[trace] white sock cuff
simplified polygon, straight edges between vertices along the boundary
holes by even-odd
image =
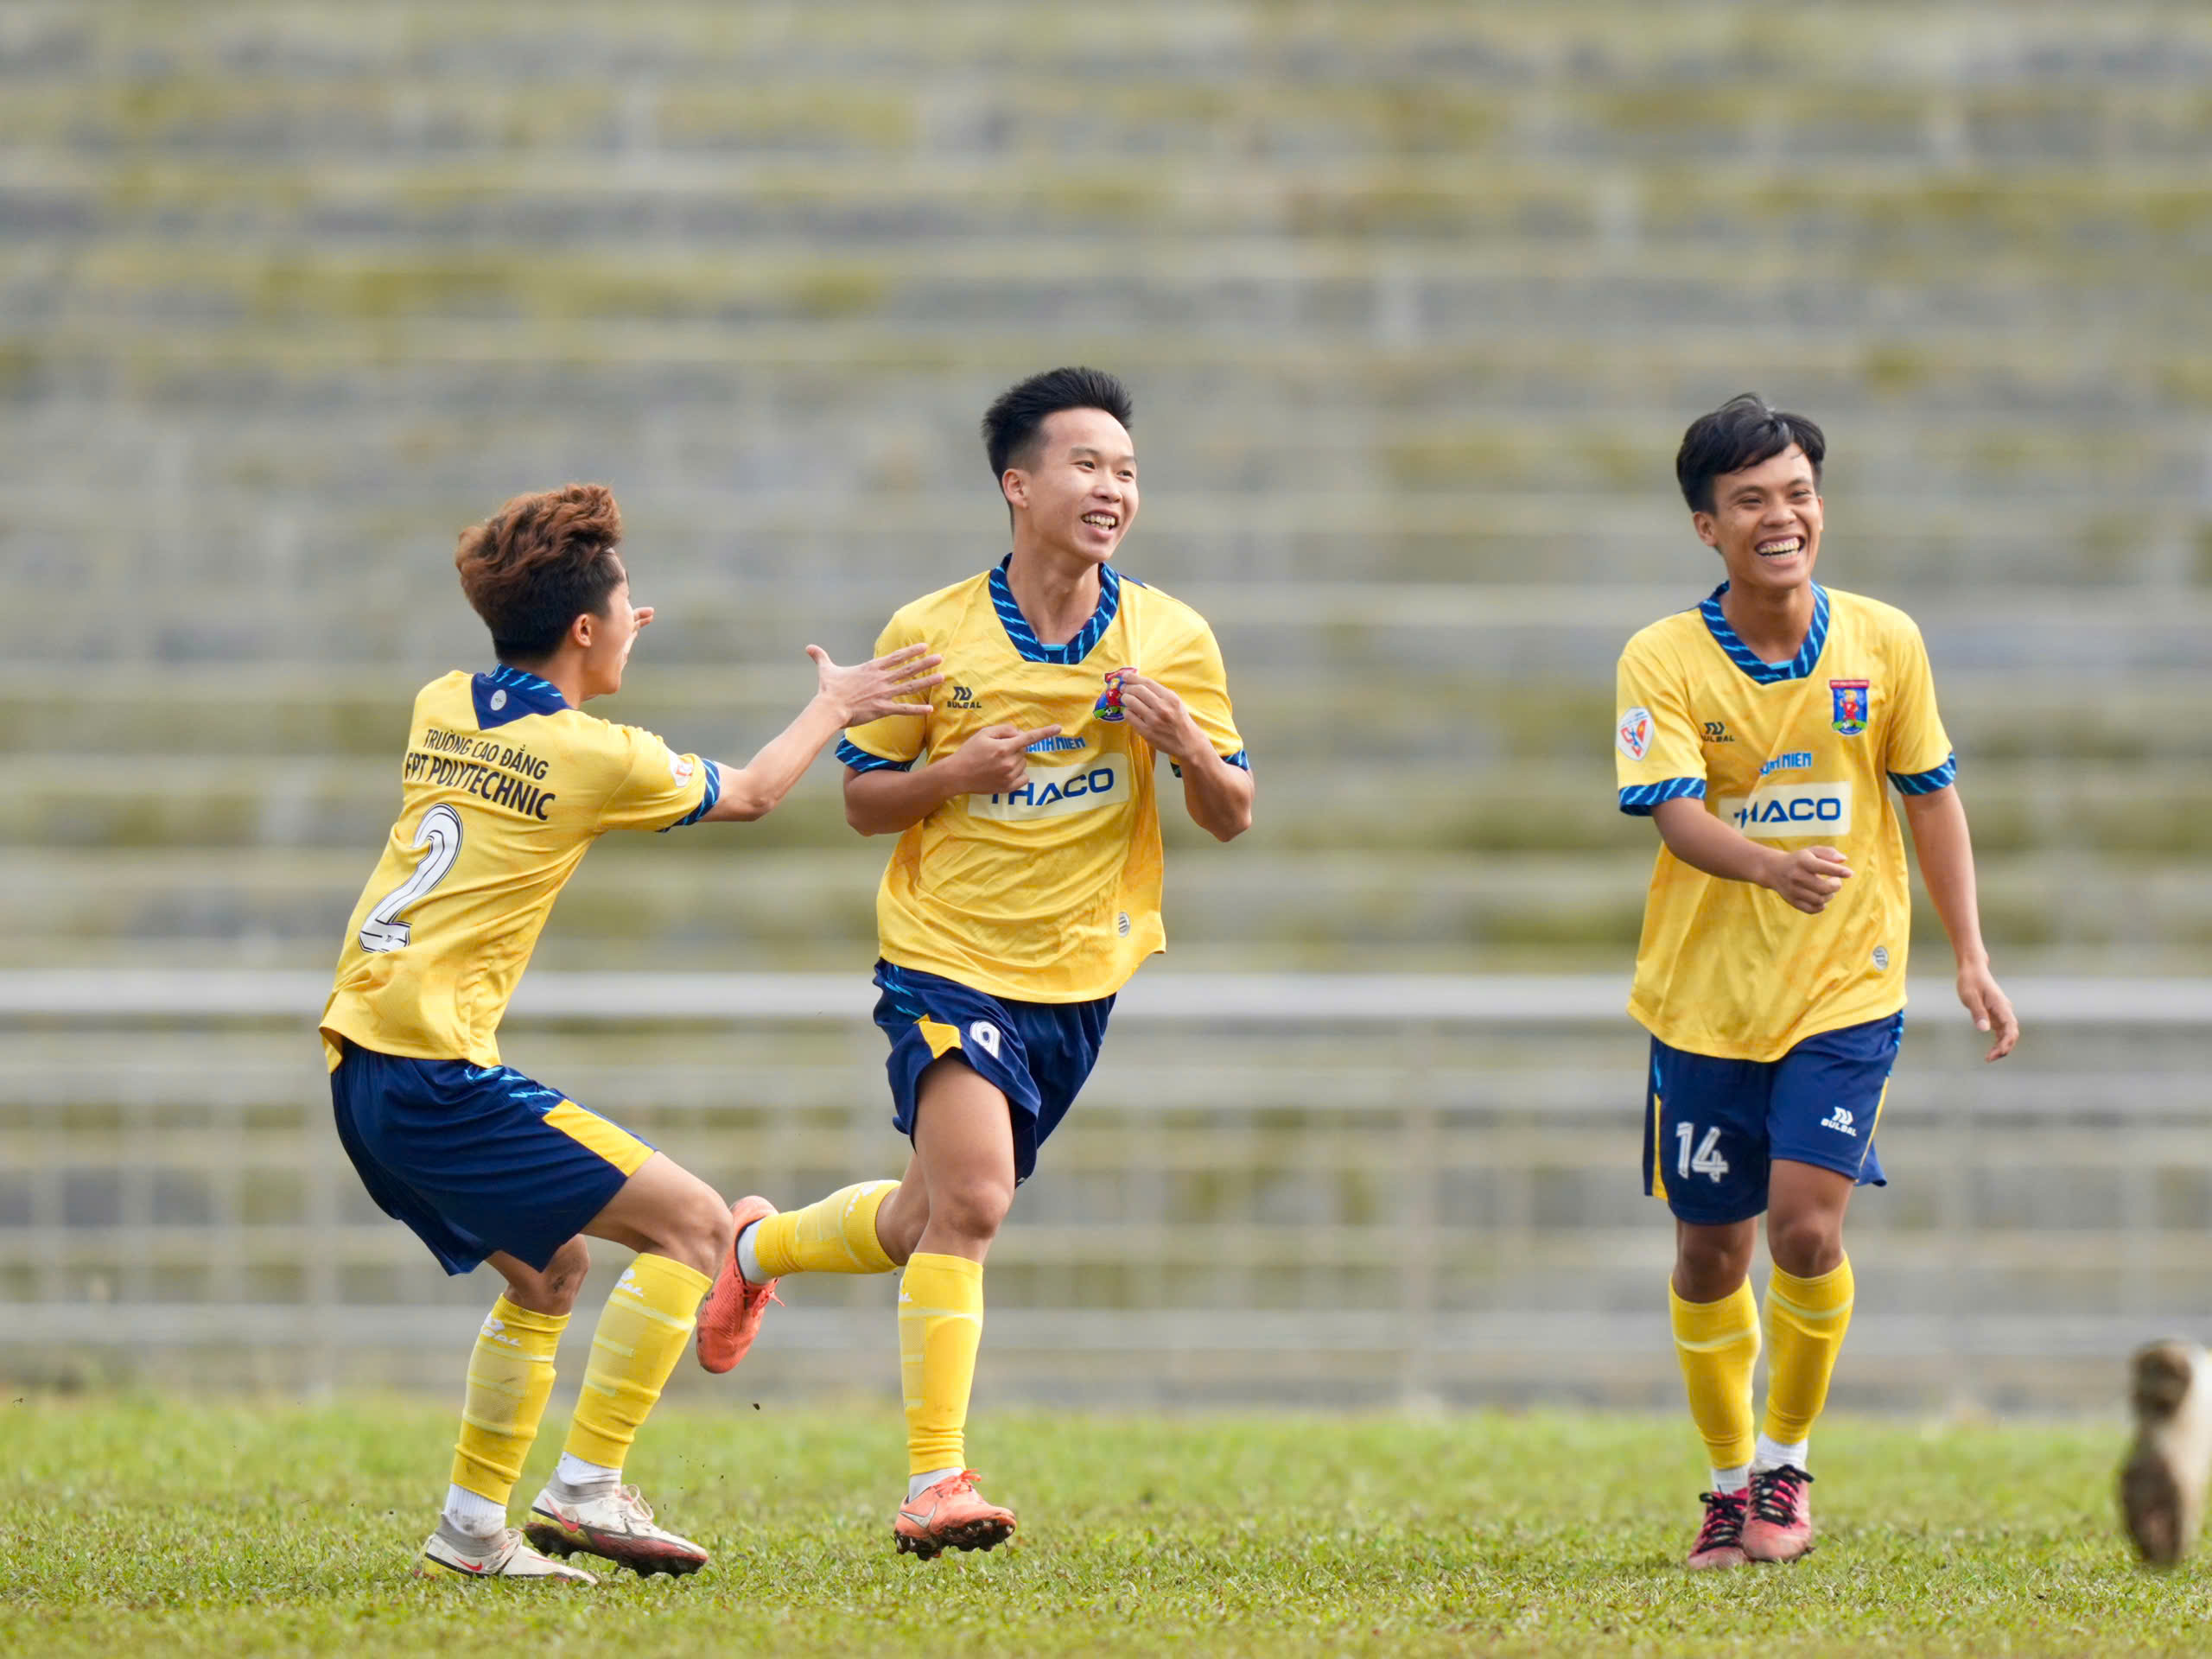
[[[494,1537],[506,1527],[507,1506],[455,1484],[450,1485],[443,1508],[443,1516],[458,1530],[476,1538]]]
[[[760,1223],[756,1219],[741,1231],[735,1243],[735,1257],[740,1273],[749,1284],[763,1283],[766,1278],[754,1246],[754,1237]]]
[[[1751,1471],[1751,1465],[1745,1465],[1726,1470],[1711,1470],[1710,1474],[1713,1491],[1724,1495],[1739,1493],[1747,1490]]]
[[[1767,1471],[1789,1465],[1808,1471],[1808,1462],[1809,1439],[1794,1443],[1779,1442],[1761,1433],[1757,1441],[1753,1466],[1756,1470]]]
[[[910,1503],[930,1486],[942,1480],[963,1472],[957,1465],[910,1476],[907,1498]]]
[[[586,1461],[564,1452],[556,1469],[555,1478],[570,1489],[589,1488],[620,1484],[621,1471],[620,1466],[611,1468]]]

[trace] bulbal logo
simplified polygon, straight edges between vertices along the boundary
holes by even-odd
[[[1756,839],[1833,838],[1848,834],[1852,823],[1853,785],[1848,780],[1832,783],[1779,784],[1761,786],[1747,798],[1725,798],[1713,803],[1714,813],[1748,836]]]
[[[1839,1107],[1833,1109],[1828,1116],[1821,1121],[1821,1127],[1839,1132],[1853,1138],[1857,1138],[1854,1115],[1851,1110]]]
[[[1617,742],[1620,750],[1632,760],[1640,761],[1648,754],[1652,741],[1654,727],[1653,718],[1649,709],[1637,705],[1620,713],[1617,724]]]
[[[1703,734],[1706,741],[1715,743],[1732,743],[1734,740],[1727,731],[1725,722],[1717,721],[1703,721]]]
[[[1126,757],[1107,754],[1090,763],[1057,767],[1031,765],[1025,783],[1014,790],[990,794],[970,794],[966,798],[969,812],[976,817],[1004,822],[1077,812],[1119,804],[1132,798]]]
[[[980,706],[972,689],[965,685],[956,684],[950,687],[946,706],[950,709],[971,709]]]

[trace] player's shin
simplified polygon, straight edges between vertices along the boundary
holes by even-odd
[[[983,1317],[982,1264],[963,1257],[917,1251],[909,1261],[902,1278],[898,1306],[898,1324],[911,1476],[960,1471],[965,1458],[964,1430]]]
[[[1760,1344],[1758,1307],[1747,1281],[1730,1295],[1711,1303],[1687,1302],[1669,1285],[1672,1331],[1693,1419],[1707,1446],[1717,1491],[1740,1490],[1745,1484],[1753,1452],[1752,1378]]]
[[[456,1445],[445,1516],[458,1529],[476,1536],[490,1536],[505,1527],[507,1504],[543,1414],[554,1382],[556,1351],[569,1316],[525,1310],[502,1295],[482,1326],[471,1357],[461,1427]]]
[[[1830,1380],[1850,1321],[1854,1292],[1853,1271],[1847,1256],[1828,1273],[1812,1278],[1800,1278],[1775,1267],[1769,1281],[1765,1309],[1770,1344],[1770,1379],[1761,1461],[1803,1466],[1803,1446],[1826,1402]]]
[[[745,1230],[738,1243],[740,1269],[748,1281],[758,1283],[791,1274],[810,1273],[874,1274],[894,1271],[898,1265],[886,1252],[876,1231],[876,1217],[884,1203],[899,1190],[899,1183],[888,1179],[865,1182],[845,1187],[802,1209],[770,1215]]]
[[[658,1400],[669,1376],[692,1335],[698,1304],[711,1286],[707,1276],[668,1257],[648,1254],[638,1255],[611,1293],[593,1338],[591,1357],[557,1478],[570,1486],[618,1477],[635,1433]]]

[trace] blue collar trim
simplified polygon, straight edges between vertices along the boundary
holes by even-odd
[[[1039,641],[1014,597],[1007,575],[1011,555],[988,574],[991,600],[1008,639],[1021,657],[1029,661],[1070,665],[1079,664],[1101,639],[1117,614],[1121,577],[1110,564],[1100,566],[1100,600],[1091,617],[1080,632],[1065,645],[1049,647]]]
[[[557,713],[570,707],[559,690],[541,677],[525,671],[503,664],[490,671],[473,676],[471,689],[480,729],[491,730],[525,715]]]
[[[1828,629],[1830,604],[1825,588],[1814,583],[1814,617],[1805,639],[1795,657],[1785,663],[1768,663],[1758,657],[1741,639],[1726,620],[1720,601],[1731,584],[1724,581],[1700,606],[1700,612],[1713,638],[1736,666],[1757,683],[1771,684],[1809,677],[1822,652]]]

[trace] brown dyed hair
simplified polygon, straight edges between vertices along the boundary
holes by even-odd
[[[499,659],[524,665],[543,660],[557,650],[578,614],[604,615],[609,595],[626,576],[616,552],[622,534],[620,511],[611,492],[601,484],[569,484],[556,490],[516,496],[486,522],[468,527],[460,536],[454,560],[466,598],[490,630]]]

